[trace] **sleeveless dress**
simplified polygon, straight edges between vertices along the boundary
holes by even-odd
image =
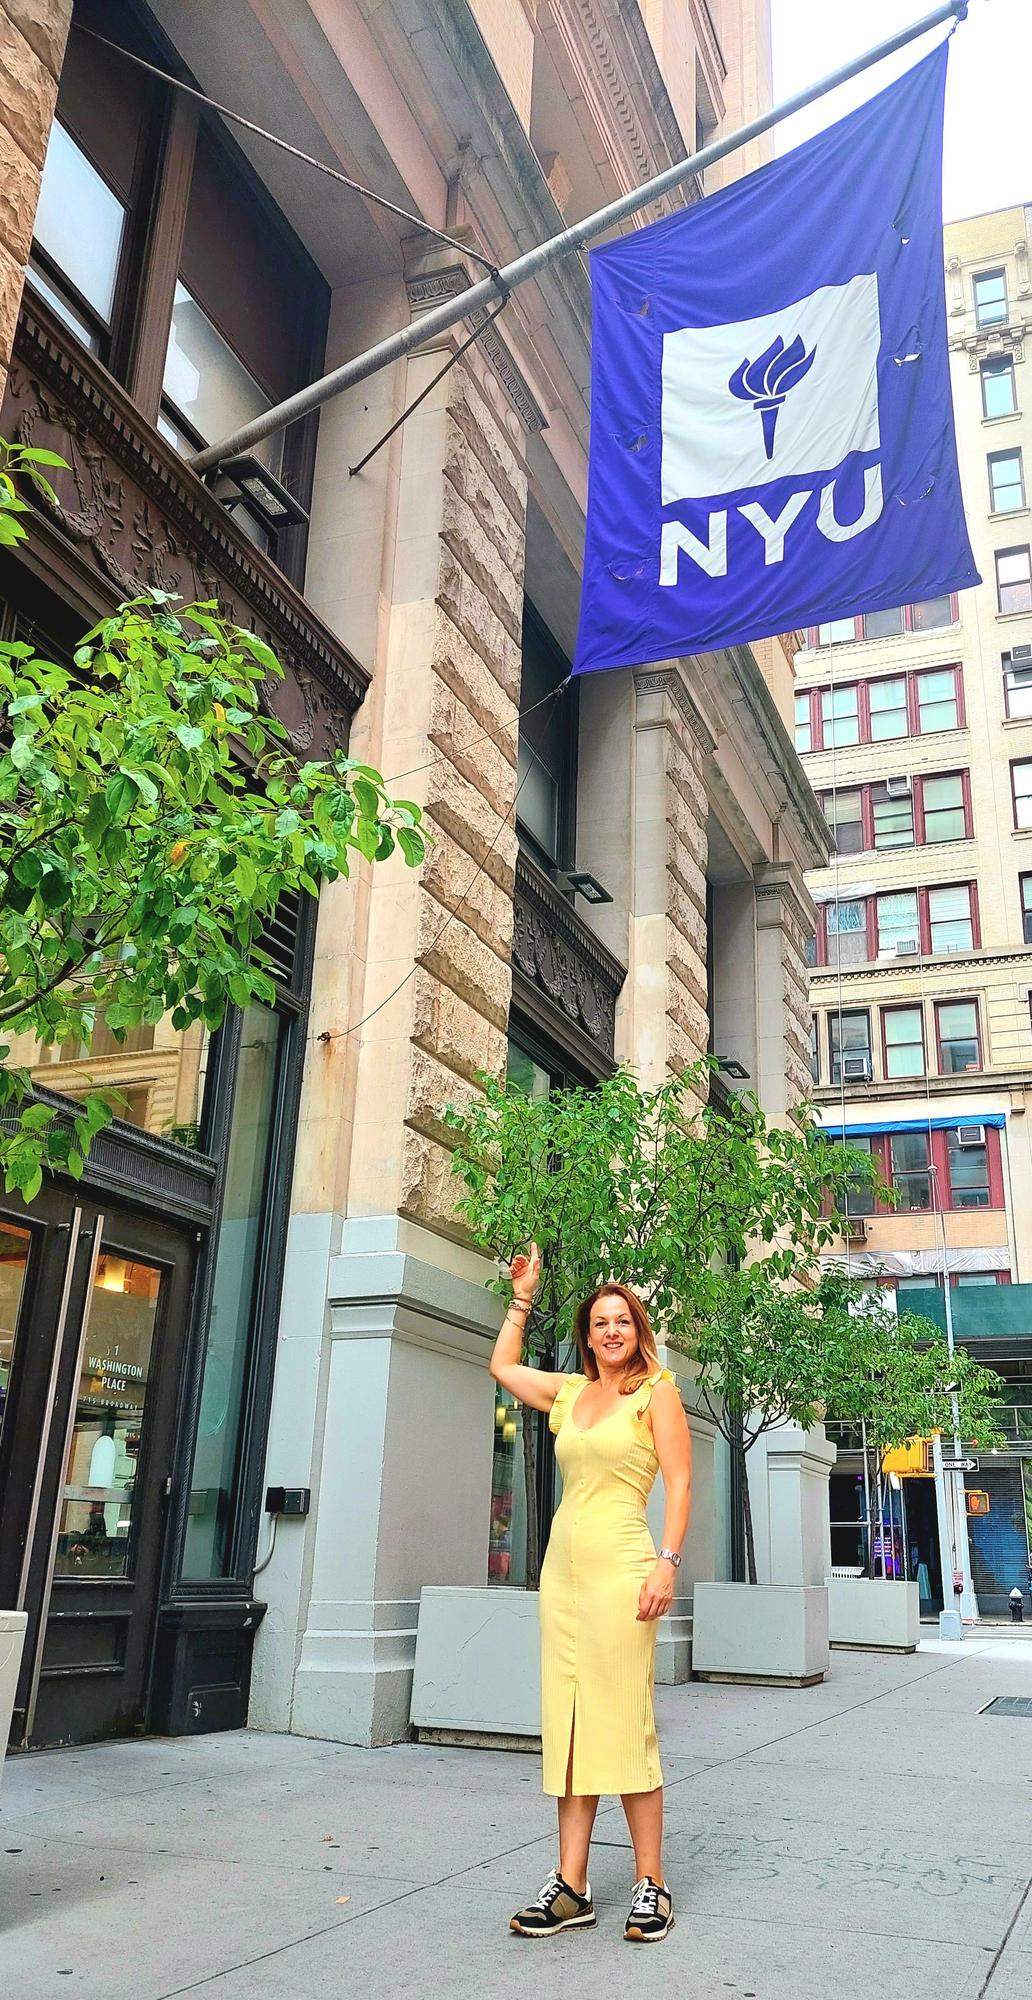
[[[674,1379],[665,1369],[652,1375],[634,1394],[622,1397],[616,1409],[588,1430],[579,1430],[571,1415],[588,1378],[580,1374],[565,1377],[549,1416],[563,1482],[563,1497],[553,1521],[540,1581],[543,1783],[545,1794],[565,1796],[571,1737],[573,1742],[572,1791],[577,1795],[616,1794],[652,1791],[663,1783],[652,1704],[657,1620],[637,1621],[639,1591],[657,1557],[644,1510],[659,1467],[651,1432],[644,1420],[656,1381]]]

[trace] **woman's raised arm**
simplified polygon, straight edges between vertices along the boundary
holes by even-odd
[[[535,1409],[550,1410],[564,1378],[561,1374],[526,1364],[521,1361],[527,1323],[540,1278],[541,1260],[537,1244],[531,1243],[529,1257],[519,1254],[513,1258],[510,1268],[513,1297],[492,1351],[490,1370],[492,1377],[518,1401]]]

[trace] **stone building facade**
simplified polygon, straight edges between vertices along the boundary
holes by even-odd
[[[422,870],[364,866],[322,895],[302,998],[303,1065],[276,1211],[286,1238],[272,1293],[273,1335],[243,1356],[241,1382],[268,1414],[246,1437],[254,1502],[236,1537],[235,1591],[257,1634],[234,1684],[256,1725],[372,1744],[405,1734],[421,1587],[518,1580],[518,1429],[485,1370],[498,1309],[457,1217],[444,1110],[506,1067],[532,1090],[595,1080],[624,1060],[652,1083],[708,1050],[737,1067],[774,1115],[785,1115],[809,1088],[804,955],[814,918],[803,875],[827,859],[827,832],[790,741],[797,638],[567,683],[575,628],[588,438],[589,292],[579,256],[526,285],[452,369],[461,328],[326,405],[311,433],[304,546],[292,573],[306,618],[339,649],[352,751],[425,808],[434,841]],[[156,0],[126,9],[115,38],[168,68],[500,264],[770,100],[767,0],[608,5],[599,0],[446,0],[413,9],[336,0],[221,0],[218,10]],[[326,306],[309,374],[333,367],[471,280],[473,260],[231,127],[244,178],[269,200]],[[166,1657],[176,1727],[213,1726],[220,1675],[218,1591],[190,1582],[191,1638],[171,1555],[162,1600],[179,1636]],[[698,1455],[696,1512],[683,1577],[727,1575],[735,1558],[726,1465],[685,1384]],[[141,436],[212,443],[234,427],[213,388],[208,429],[177,400],[181,378],[159,369],[133,418]],[[175,1502],[188,1525],[208,1504],[190,1428],[206,1420],[183,1399]],[[35,53],[46,22],[55,76],[61,65],[50,8],[10,5]],[[309,1512],[269,1520],[260,1495],[281,1485],[311,1493]],[[253,321],[232,321],[201,300],[239,360]],[[113,19],[100,0],[77,0],[74,35]],[[157,1051],[111,1056],[127,1089]],[[193,1102],[204,1152],[203,1082],[218,1050],[202,1052]],[[246,354],[254,388],[277,401],[270,367]],[[756,148],[714,173],[713,184],[760,162]],[[60,285],[53,252],[40,245],[42,283]],[[195,1370],[218,1343],[199,1325]]]

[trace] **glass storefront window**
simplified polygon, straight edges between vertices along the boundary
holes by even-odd
[[[154,1348],[154,1338],[162,1278],[156,1266],[105,1251],[98,1260],[77,1390],[75,1415],[59,1523],[55,1575],[77,1577],[116,1577],[130,1574],[135,1484]]]
[[[243,1012],[239,1059],[226,1161],[225,1193],[218,1242],[182,1573],[186,1579],[213,1578],[229,1573],[244,1393],[252,1342],[254,1305],[277,1103],[283,1024],[276,1012],[253,1004]]]
[[[24,1291],[31,1241],[29,1232],[5,1220],[0,1223],[0,1436],[2,1431],[17,1334],[20,1308]]]

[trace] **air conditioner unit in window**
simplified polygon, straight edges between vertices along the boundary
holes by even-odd
[[[899,798],[910,797],[912,790],[912,782],[909,776],[905,775],[890,776],[884,781],[887,798]]]
[[[920,955],[920,942],[916,939],[903,939],[896,942],[895,951],[897,956],[909,956]]]
[[[1025,665],[1021,666],[1012,666],[1009,671],[1009,683],[1013,689],[1024,689],[1032,686],[1032,665]]]
[[[1009,658],[1012,664],[1023,662],[1032,661],[1032,643],[1023,643],[1011,646]]]
[[[959,1148],[975,1148],[985,1146],[985,1128],[982,1124],[958,1127],[957,1136],[957,1144]]]
[[[844,1055],[841,1060],[842,1079],[847,1082],[870,1082],[872,1075],[871,1056],[866,1053]]]
[[[854,1242],[866,1242],[868,1235],[868,1220],[863,1217],[851,1217],[847,1216],[844,1220],[844,1234],[847,1239]]]

